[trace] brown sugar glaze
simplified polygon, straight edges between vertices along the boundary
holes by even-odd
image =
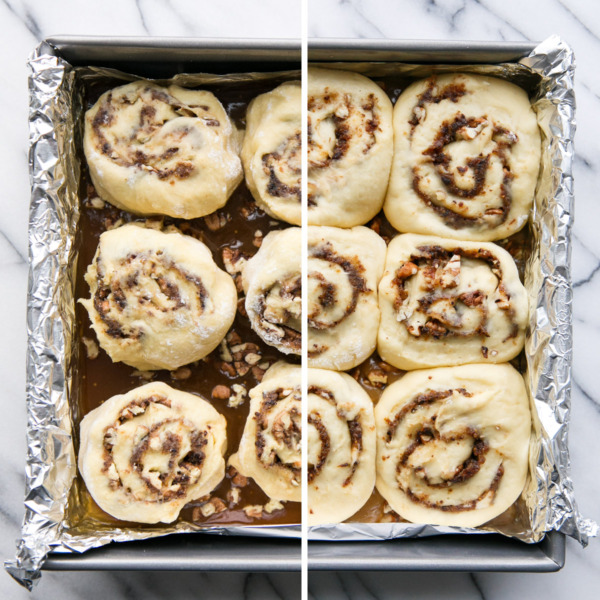
[[[349,372],[370,396],[375,405],[387,386],[402,378],[405,372],[385,363],[375,351],[367,360]],[[375,489],[364,506],[345,522],[367,523],[388,522],[408,522],[390,509],[383,497]],[[527,509],[523,500],[519,499],[515,504],[502,514],[483,526],[500,530],[510,535],[530,529]],[[494,242],[509,252],[515,261],[522,282],[526,262],[532,251],[533,238],[527,226],[507,239]],[[373,79],[388,95],[394,104],[402,91],[416,79],[397,76],[374,77]],[[365,225],[372,229],[382,237],[387,245],[399,232],[392,227],[382,211]],[[383,371],[387,376],[387,384],[373,384],[369,379],[369,374],[374,371]],[[524,373],[526,365],[523,351],[511,363],[520,373]]]
[[[248,391],[259,383],[262,373],[251,367],[246,374],[231,374],[225,370],[218,348],[203,360],[187,365],[189,373],[184,367],[175,372],[155,371],[151,378],[122,363],[114,363],[101,348],[96,359],[88,358],[83,338],[96,339],[85,308],[77,303],[76,316],[79,357],[74,372],[73,397],[77,405],[75,424],[77,430],[81,418],[113,395],[124,393],[149,381],[163,381],[175,388],[201,396],[208,401],[226,418],[228,443],[225,460],[237,450],[249,410],[249,397],[237,408],[227,407],[227,400],[213,399],[210,394],[215,386],[241,384]],[[218,266],[224,270],[222,251],[226,248],[237,249],[249,258],[257,252],[260,238],[255,232],[260,231],[263,237],[270,231],[289,227],[287,223],[273,219],[258,209],[247,186],[242,181],[224,207],[213,213],[213,219],[201,218],[190,220],[154,217],[149,220],[157,227],[174,225],[184,233],[200,240],[209,247]],[[193,523],[197,525],[255,525],[298,524],[301,518],[300,503],[286,502],[283,509],[270,513],[262,512],[261,518],[251,518],[241,509],[249,505],[265,505],[270,499],[251,478],[244,487],[238,487],[241,493],[239,503],[229,505],[227,494],[232,488],[232,470],[228,468],[224,479],[209,496],[223,501],[228,508],[205,518],[197,508],[202,502],[191,502],[181,511],[178,521]],[[148,219],[119,210],[107,203],[101,208],[83,160],[79,191],[81,207],[75,292],[77,298],[89,297],[89,289],[84,279],[85,271],[93,259],[101,233],[111,227],[133,221],[144,222]],[[225,84],[212,89],[238,127],[243,129],[247,105],[252,98],[277,86],[286,78],[275,78],[265,81],[254,81]],[[111,517],[95,504],[78,474],[78,494],[72,494],[71,499],[77,498],[78,510],[72,510],[71,526],[83,527],[91,520],[96,528],[114,526],[149,527],[138,523],[129,524]],[[285,355],[267,345],[252,331],[247,317],[239,309],[230,332],[238,333],[242,343],[255,343],[261,356],[260,364],[272,364],[279,360],[299,363],[299,358]],[[91,107],[102,93],[123,82],[102,82],[88,85],[85,91],[86,108]],[[243,306],[243,292],[238,284],[238,307]]]

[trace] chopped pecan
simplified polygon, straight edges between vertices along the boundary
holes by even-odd
[[[189,367],[185,366],[171,372],[171,377],[177,380],[183,380],[188,379],[191,375],[191,370]]]
[[[217,385],[212,389],[211,396],[213,399],[224,400],[228,399],[231,395],[231,391],[229,387],[225,385]]]
[[[249,518],[259,518],[262,516],[263,508],[261,505],[248,505],[243,508],[243,510]]]
[[[376,368],[372,368],[369,372],[367,376],[368,381],[375,387],[382,387],[387,384],[388,378],[387,374],[383,370]]]
[[[232,478],[232,485],[238,487],[245,487],[248,483],[248,478],[243,475],[240,473],[236,473]]]

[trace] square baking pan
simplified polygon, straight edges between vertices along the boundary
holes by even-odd
[[[565,561],[565,540],[562,534],[551,532],[539,544],[527,544],[499,535],[452,535],[375,542],[309,541],[308,567],[315,570],[365,570],[522,571],[547,572],[559,570]],[[142,76],[160,78],[183,72],[227,73],[245,71],[271,71],[299,68],[300,44],[293,40],[242,40],[167,38],[114,38],[65,36],[46,39],[56,53],[74,66],[97,66],[110,67]],[[43,567],[48,570],[167,570],[235,571],[293,571],[301,568],[299,540],[292,539],[231,536],[222,537],[200,534],[183,534],[142,541],[115,543],[83,553],[51,552]],[[434,42],[347,40],[315,40],[309,42],[309,61],[354,61],[433,63],[494,63],[518,61],[535,47],[534,43]]]

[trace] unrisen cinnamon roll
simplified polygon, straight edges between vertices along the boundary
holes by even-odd
[[[400,96],[394,108],[394,157],[389,188],[384,208],[388,220],[399,231],[439,235],[458,239],[488,241],[504,238],[521,229],[526,222],[533,201],[540,161],[541,145],[537,121],[525,91],[515,85],[499,79],[475,75],[450,74],[437,76],[412,84]]]
[[[276,500],[300,502],[301,498],[301,382],[300,367],[279,361],[267,370],[261,383],[250,391],[250,409],[238,451],[230,457],[229,463],[245,476],[252,477],[267,495]]]
[[[169,523],[175,520],[185,504],[212,491],[224,477],[225,463],[223,456],[226,449],[226,421],[204,398],[176,390],[161,382],[152,382],[122,395],[114,396],[86,415],[81,423],[80,447],[78,459],[79,468],[88,490],[101,509],[119,519],[143,523]]]
[[[138,81],[107,91],[85,115],[84,149],[92,180],[99,195],[119,208],[140,214],[162,214],[189,219],[207,215],[223,206],[242,178],[238,135],[222,105],[212,93],[205,91],[194,91],[175,86],[164,88],[146,81]]]
[[[388,247],[385,271],[379,287],[379,299],[381,310],[381,322],[378,335],[378,348],[380,356],[389,363],[401,369],[411,369],[478,362],[505,362],[515,357],[523,347],[528,313],[528,303],[526,291],[520,281],[515,263],[509,254],[497,245],[489,243],[462,242],[429,236],[405,234],[395,237]]]
[[[329,225],[341,227],[350,227],[363,224],[375,216],[382,206],[388,182],[392,156],[392,105],[386,94],[372,81],[357,73],[316,68],[310,68],[308,72],[308,223],[312,225]]]
[[[371,229],[359,226],[348,230],[330,227],[308,227],[308,366],[339,370],[347,370],[359,364],[375,350],[380,314],[377,297],[377,286],[383,270],[386,249],[385,242]]]
[[[258,204],[270,215],[296,225],[301,225],[301,89],[300,82],[287,82],[267,93],[259,96],[250,103],[246,117],[246,131],[241,155],[247,184]]]
[[[375,462],[376,440],[373,404],[368,395],[354,379],[347,374],[318,369],[308,369],[308,378],[308,524],[336,523],[346,520],[361,508],[371,495],[375,482]]]
[[[176,233],[165,233],[131,224],[102,233],[94,260],[88,268],[85,278],[90,288],[92,298],[79,300],[87,310],[100,345],[114,361],[121,361],[140,370],[174,369],[204,357],[219,344],[234,320],[236,309],[237,296],[233,279],[215,264],[209,249],[201,242],[191,237]]]
[[[517,371],[508,364],[498,365],[468,365],[411,372],[387,388],[375,408],[378,446],[377,455],[377,489],[397,513],[409,521],[429,524],[476,527],[499,515],[512,505],[523,490],[528,470],[528,451],[531,432],[531,415],[524,381]]]
[[[257,254],[245,263],[242,274],[243,287],[246,294],[245,307],[253,330],[268,344],[275,347],[285,354],[301,354],[301,229],[294,226],[286,229],[272,232],[265,237]]]

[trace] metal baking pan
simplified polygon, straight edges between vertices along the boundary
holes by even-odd
[[[379,542],[309,542],[308,568],[312,570],[495,571],[521,571],[544,572],[557,571],[565,564],[565,535],[552,532],[539,544],[527,544],[498,535],[461,536],[453,535]],[[46,40],[55,51],[73,65],[102,65],[144,76],[159,77],[184,72],[228,72],[253,70],[268,71],[298,68],[300,59],[300,43],[292,40],[232,40],[172,38],[114,38],[61,36]],[[299,540],[290,539],[207,536],[202,534],[184,534],[150,540],[112,544],[80,554],[51,552],[43,568],[47,570],[105,570],[298,571],[301,565]],[[516,61],[534,48],[534,43],[435,42],[342,40],[315,40],[309,42],[309,61],[405,61],[415,63],[491,63]]]

